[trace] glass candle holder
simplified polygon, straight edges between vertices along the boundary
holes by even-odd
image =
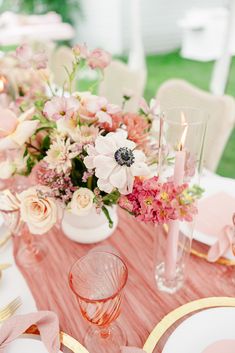
[[[127,267],[120,257],[111,253],[103,251],[91,251],[85,256],[81,258],[73,265],[69,275],[69,283],[72,290],[76,294],[82,315],[91,325],[86,334],[84,340],[84,344],[90,353],[104,353],[109,352],[116,353],[120,353],[120,347],[126,345],[126,336],[119,326],[114,321],[119,317],[123,295],[123,290],[127,281],[128,273]]]
[[[199,185],[203,162],[203,152],[208,116],[205,112],[192,108],[182,107],[165,110],[160,116],[158,170],[159,180],[163,182],[168,181],[172,181],[176,187],[186,183],[196,191]],[[158,289],[170,293],[176,292],[184,284],[186,267],[192,239],[194,222],[190,220],[191,222],[172,220],[165,225],[157,227],[157,238],[161,232],[161,241],[164,245],[161,253],[156,251],[154,272]],[[190,203],[190,194],[188,194],[189,200]]]

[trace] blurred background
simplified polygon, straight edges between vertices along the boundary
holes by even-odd
[[[13,49],[18,45],[25,42],[33,42],[43,46],[51,56],[51,66],[59,82],[59,70],[63,63],[69,60],[69,53],[65,48],[76,43],[86,43],[89,48],[101,47],[111,53],[116,62],[112,70],[105,75],[107,83],[99,88],[100,92],[107,95],[115,104],[117,92],[112,92],[114,85],[118,88],[126,79],[126,88],[130,90],[134,88],[144,95],[147,100],[155,96],[165,81],[176,79],[183,79],[195,89],[199,88],[212,94],[203,96],[207,100],[219,99],[225,95],[235,96],[235,60],[232,56],[235,52],[235,5],[233,0],[98,0],[0,0],[0,49],[3,53]],[[212,169],[221,175],[235,178],[235,140],[234,119],[227,125],[223,142],[222,155]],[[84,74],[84,81],[93,79],[88,72]],[[219,119],[225,119],[222,112]],[[217,145],[217,137],[212,142]],[[218,140],[221,132],[218,128]],[[124,63],[121,67],[120,61]]]

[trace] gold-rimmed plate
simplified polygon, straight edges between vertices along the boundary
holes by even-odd
[[[188,315],[204,309],[210,308],[223,307],[235,307],[235,298],[227,297],[208,297],[210,298],[205,298],[193,301],[183,305],[166,315],[156,326],[152,331],[149,336],[143,348],[146,353],[152,353],[162,337],[166,334],[169,329],[180,320]]]

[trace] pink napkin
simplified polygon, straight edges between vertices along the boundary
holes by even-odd
[[[235,351],[235,340],[223,340],[215,342],[206,348],[202,353],[234,353]]]
[[[234,242],[235,232],[235,227],[227,225],[228,226],[225,226],[223,230],[219,236],[217,241],[210,248],[208,252],[208,256],[207,257],[208,261],[213,262],[217,261],[221,256],[225,254],[228,250],[232,248]]]
[[[231,196],[224,192],[220,192],[213,195],[200,201],[199,200],[198,209],[199,210],[197,220],[196,229],[202,233],[206,234],[217,239],[215,243],[210,249],[208,253],[208,260],[212,262],[216,261],[219,258],[226,253],[231,246],[233,242],[234,234],[234,230],[232,221],[232,217],[235,211],[235,198]]]
[[[198,202],[198,214],[196,227],[197,231],[204,233],[213,237],[217,238],[223,230],[224,226],[232,224],[232,216],[235,211],[235,198],[224,192],[219,192]]]
[[[139,348],[133,347],[122,347],[121,349],[121,353],[146,353],[145,351]]]
[[[59,331],[59,322],[57,317],[55,313],[48,311],[41,311],[37,312],[24,315],[17,315],[12,317],[5,322],[3,324],[0,330],[0,353],[4,353],[6,348],[9,343],[13,341],[26,331],[31,325],[36,325],[41,335],[42,340],[49,353],[58,353],[60,348]]]

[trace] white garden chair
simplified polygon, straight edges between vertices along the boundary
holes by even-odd
[[[122,105],[123,98],[123,94],[129,91],[132,93],[132,97],[126,104],[125,109],[126,111],[137,112],[138,108],[139,101],[143,94],[145,86],[146,77],[146,73],[144,69],[139,69],[133,70],[129,68],[127,64],[117,60],[114,60],[104,71],[104,79],[101,83],[99,87],[99,95],[106,97],[110,103],[116,104],[120,106]]]
[[[235,101],[233,97],[229,96],[215,96],[196,87],[182,80],[174,79],[162,84],[157,93],[157,99],[159,102],[162,110],[167,108],[183,106],[198,108],[208,112],[210,117],[208,125],[206,140],[205,144],[204,163],[205,167],[211,171],[215,171],[217,167],[229,137],[233,129],[235,121]]]

